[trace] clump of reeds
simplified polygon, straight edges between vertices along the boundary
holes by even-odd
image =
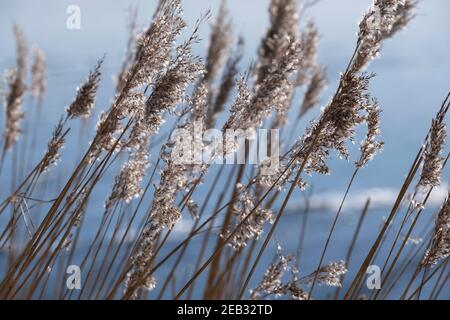
[[[0,205],[0,218],[5,219],[0,231],[0,250],[6,252],[7,260],[0,281],[0,297],[4,299],[25,299],[49,297],[60,299],[137,299],[154,298],[257,299],[282,298],[300,300],[323,298],[325,290],[334,290],[334,298],[357,299],[365,292],[363,277],[372,261],[382,261],[382,289],[365,295],[368,299],[391,298],[403,299],[420,298],[424,287],[431,287],[431,298],[438,298],[447,284],[448,276],[450,205],[448,195],[432,224],[419,235],[425,240],[406,249],[429,198],[440,184],[448,159],[445,155],[446,117],[450,103],[448,94],[432,123],[431,127],[372,246],[364,255],[363,261],[356,261],[353,254],[370,204],[369,199],[362,211],[350,245],[338,243],[347,248],[346,259],[326,264],[325,258],[351,187],[358,175],[383,148],[380,129],[382,108],[370,92],[370,82],[374,75],[366,71],[370,62],[379,55],[384,41],[406,26],[414,16],[415,0],[375,0],[360,22],[354,50],[331,98],[294,142],[282,136],[286,149],[279,158],[280,166],[269,174],[261,168],[243,164],[211,170],[218,155],[230,155],[239,147],[234,137],[221,139],[224,145],[209,144],[200,137],[180,137],[173,133],[179,128],[191,133],[200,127],[242,130],[249,141],[261,126],[285,129],[293,112],[296,126],[302,126],[302,117],[320,104],[322,92],[327,83],[326,69],[318,60],[319,28],[311,21],[303,21],[305,7],[295,0],[271,0],[269,9],[270,23],[256,54],[255,63],[243,70],[244,39],[235,37],[231,18],[223,0],[213,25],[204,59],[194,53],[199,31],[211,15],[203,14],[184,39],[186,24],[180,0],[161,0],[147,28],[137,33],[137,8],[131,11],[127,48],[124,61],[115,78],[115,93],[109,107],[101,112],[93,136],[87,141],[80,141],[81,155],[72,171],[55,172],[49,168],[63,159],[61,150],[68,142],[73,122],[92,115],[100,86],[103,57],[90,72],[54,129],[41,158],[37,159],[30,170],[24,165],[9,193]],[[330,159],[335,150],[342,159],[354,158],[350,147],[359,137],[358,128],[367,128],[354,161],[354,171],[324,243],[316,243],[320,256],[314,269],[305,269],[304,240],[309,212],[306,204],[301,227],[295,229],[300,240],[296,254],[285,254],[277,243],[276,256],[267,268],[262,265],[263,257],[267,256],[277,228],[295,191],[305,193],[314,180],[312,174],[331,174]],[[1,165],[17,162],[17,141],[21,133],[28,55],[24,35],[16,26],[17,66],[7,74],[6,114]],[[44,52],[36,48],[31,69],[30,93],[40,107],[45,100],[47,71]],[[76,260],[79,256],[84,280],[82,290],[72,291],[65,287],[65,268]],[[88,247],[82,246],[81,236],[92,231],[84,220],[96,212],[101,215]],[[185,238],[171,237],[182,219],[192,219],[192,224]],[[193,146],[194,140],[211,150],[212,158],[202,162]],[[100,185],[110,185],[103,208],[94,208],[94,197],[101,193]],[[192,163],[177,162],[174,158],[181,151]],[[168,133],[164,130],[166,122],[173,123]],[[398,230],[393,225],[398,218],[402,222]],[[6,156],[11,149],[16,153],[10,159]],[[414,273],[402,272],[414,266]],[[157,139],[164,142],[158,151]]]
[[[6,80],[9,90],[5,101],[6,117],[6,124],[4,134],[3,157],[5,156],[5,152],[11,149],[18,139],[21,131],[20,124],[23,117],[22,105],[23,103],[23,98],[26,88],[25,81],[27,62],[27,44],[24,35],[18,26],[14,25],[14,32],[17,44],[17,64],[15,68],[8,71],[6,76]]]
[[[436,264],[439,260],[447,258],[450,254],[450,227],[449,223],[450,219],[449,213],[450,215],[449,207],[450,205],[448,195],[447,198],[444,202],[437,216],[430,249],[426,253],[422,261],[422,265],[431,265]]]

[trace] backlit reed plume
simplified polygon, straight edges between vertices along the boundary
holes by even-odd
[[[147,140],[145,136],[139,144],[138,142],[139,136],[134,139],[134,146],[129,147],[134,149],[130,154],[128,161],[123,166],[118,176],[116,177],[114,185],[110,195],[105,205],[106,209],[110,210],[115,202],[116,201],[121,199],[127,202],[140,195],[141,191],[141,182],[145,175],[146,169],[148,165],[148,159]],[[141,93],[129,94],[125,102],[127,104],[127,108],[133,108],[135,114],[138,118],[137,122],[144,118],[145,108],[145,96]],[[110,141],[111,149],[116,141],[111,136]]]
[[[20,124],[24,115],[22,111],[23,96],[26,88],[25,83],[25,79],[27,60],[27,47],[24,35],[18,26],[16,24],[13,29],[17,45],[17,64],[15,69],[8,71],[6,76],[6,80],[9,90],[7,93],[5,104],[6,114],[6,125],[4,133],[3,157],[5,152],[12,148],[18,139],[21,131]]]
[[[406,26],[413,16],[412,12],[415,6],[416,2],[412,0],[375,0],[373,5],[363,17],[359,25],[358,46],[351,67],[351,73],[358,72],[363,68],[373,59],[378,55],[381,48],[382,41],[391,37]]]
[[[190,47],[191,40],[177,48],[177,53],[171,65],[165,74],[158,79],[153,91],[144,106],[142,103],[142,96],[136,97],[135,102],[137,106],[135,111],[136,121],[131,131],[129,139],[126,146],[132,149],[129,161],[125,164],[116,180],[113,190],[106,206],[109,208],[114,200],[121,199],[127,201],[139,196],[141,191],[141,184],[148,161],[148,151],[147,149],[150,137],[158,131],[164,122],[164,114],[174,109],[177,105],[183,101],[186,90],[189,84],[192,84],[203,71],[203,67],[198,58],[192,55]]]
[[[134,61],[125,76],[126,80],[120,93],[118,93],[112,106],[108,112],[101,113],[97,128],[96,135],[89,156],[89,161],[94,161],[103,150],[110,150],[115,146],[120,148],[120,141],[117,141],[118,136],[123,128],[121,122],[123,119],[133,117],[139,108],[134,108],[141,103],[141,95],[137,91],[143,87],[156,82],[156,78],[160,77],[165,73],[171,59],[171,53],[173,49],[173,43],[177,37],[185,27],[186,23],[181,17],[182,12],[179,0],[169,0],[160,3],[161,5],[148,29],[141,34],[138,38],[136,51]]]
[[[90,71],[88,78],[77,91],[75,99],[66,110],[66,115],[62,117],[54,128],[51,139],[47,142],[47,150],[39,164],[39,172],[41,173],[49,170],[52,165],[56,165],[60,157],[60,151],[65,143],[65,137],[70,129],[65,129],[68,120],[79,117],[86,118],[91,114],[101,75],[100,68],[104,59],[97,61],[94,71]],[[36,99],[42,99],[45,92],[45,55],[38,49],[35,53],[35,59],[32,70],[33,87],[35,88]]]
[[[174,42],[177,36],[179,36],[186,25],[185,21],[181,18],[182,12],[181,5],[179,0],[170,0],[164,2],[150,26],[143,34],[138,37],[136,53],[136,59],[134,67],[130,70],[126,80],[132,82],[128,85],[133,88],[149,84],[153,81],[155,76],[160,72],[162,68],[167,67],[170,61],[170,53]]]
[[[278,262],[272,265],[265,271],[263,279],[256,289],[251,290],[251,300],[257,300],[267,298],[271,296],[278,297],[284,296],[292,300],[308,300],[308,294],[300,285],[296,275],[297,271],[295,270],[291,270],[291,280],[284,282],[280,281],[283,275],[289,268],[286,264],[288,257],[280,257]]]
[[[325,161],[330,156],[330,149],[336,149],[342,158],[348,159],[349,154],[345,143],[353,140],[356,127],[369,119],[367,114],[373,101],[368,92],[369,81],[373,76],[360,72],[364,67],[378,54],[383,40],[390,37],[404,26],[405,16],[411,16],[412,2],[407,0],[403,2],[387,0],[385,1],[375,0],[374,4],[362,19],[355,53],[351,60],[349,67],[341,77],[339,86],[331,101],[323,110],[319,119],[312,122],[304,134],[294,146],[291,152],[292,156],[287,158],[278,170],[286,174],[277,182],[279,189],[290,178],[290,172],[294,172],[296,167],[303,166],[304,172],[310,174],[314,172],[322,174],[329,174],[330,170]],[[270,185],[274,180],[266,177],[262,179],[263,184]],[[285,165],[293,159],[292,165]]]
[[[379,151],[381,151],[385,143],[377,140],[380,133],[380,116],[381,110],[376,100],[372,99],[372,104],[366,105],[367,114],[366,118],[367,128],[367,133],[365,138],[362,142],[360,148],[360,159],[355,163],[357,167],[361,168],[365,166]]]
[[[77,90],[77,94],[73,102],[68,106],[67,111],[68,117],[73,118],[85,118],[89,117],[94,107],[95,99],[99,84],[100,80],[101,73],[100,69],[104,59],[100,59],[94,69],[95,70],[90,71],[88,77],[82,85]]]
[[[299,70],[297,77],[297,85],[301,86],[305,84],[309,81],[311,81],[311,76],[313,75],[313,71],[317,68],[317,54],[319,38],[319,34],[316,26],[313,21],[309,21],[306,26],[302,31],[300,35],[300,41],[302,49],[303,57],[303,61],[302,66]]]
[[[440,260],[447,259],[450,255],[450,193],[448,193],[446,198],[438,214],[435,222],[435,226],[432,238],[430,249],[426,252],[424,257],[421,263],[422,266],[427,266],[436,264]]]
[[[308,276],[301,279],[301,282],[305,284],[311,284],[317,273],[317,281],[325,285],[334,287],[338,287],[342,286],[341,281],[342,276],[348,272],[347,265],[346,261],[340,261],[336,262],[332,262],[327,265],[321,267],[312,274]]]
[[[318,104],[319,96],[326,85],[326,77],[324,68],[317,63],[317,54],[319,38],[318,30],[314,23],[311,21],[307,23],[305,30],[302,30],[300,38],[303,55],[303,62],[298,72],[296,85],[298,86],[307,85],[303,100],[300,106],[299,119],[311,109]]]
[[[364,74],[360,76],[348,75],[350,76],[343,75],[348,79],[341,79],[341,87],[330,103],[324,110],[319,120],[312,121],[301,138],[294,145],[289,157],[285,157],[280,163],[279,174],[284,173],[276,183],[277,175],[258,176],[258,182],[264,186],[270,186],[275,183],[278,189],[282,189],[284,184],[289,181],[292,172],[304,163],[303,170],[308,174],[316,173],[323,174],[329,174],[330,170],[325,160],[330,156],[330,149],[336,149],[343,158],[347,159],[349,155],[347,148],[345,144],[348,139],[353,139],[355,132],[355,127],[364,122],[366,118],[363,113],[370,104],[370,97],[368,94],[368,86],[371,76]],[[304,181],[302,181],[301,186],[305,186]]]
[[[214,126],[215,117],[222,109],[222,105],[231,91],[230,83],[234,82],[228,78],[232,77],[233,81],[237,73],[233,65],[238,63],[235,57],[230,56],[227,62],[221,85],[217,94],[218,103],[217,108],[212,102],[217,89],[214,83],[221,70],[222,69],[230,50],[232,39],[232,27],[226,7],[226,1],[222,0],[219,11],[218,11],[216,20],[212,27],[206,61],[206,72],[203,80],[206,84],[209,92],[210,109],[208,112],[207,126],[210,127]]]
[[[255,83],[258,84],[263,79],[273,66],[273,61],[280,61],[291,46],[291,40],[297,37],[299,29],[298,23],[297,0],[271,0],[269,9],[270,21],[270,26],[265,36],[262,41],[258,54],[258,60],[255,71]]]
[[[279,245],[277,247],[277,261],[268,267],[268,268],[264,273],[263,278],[259,284],[256,288],[251,290],[251,299],[255,300],[260,299],[263,295],[266,296],[272,295],[277,296],[281,296],[287,294],[286,290],[287,286],[283,282],[283,277],[286,271],[290,270],[290,264],[293,259],[293,256],[285,256],[281,253],[281,249]]]
[[[132,131],[130,140],[132,144],[135,136],[144,133],[138,131],[144,130],[152,134],[156,132],[164,122],[162,116],[166,111],[170,111],[184,100],[187,87],[195,81],[204,71],[204,69],[199,57],[193,55],[191,51],[192,39],[176,49],[177,54],[167,71],[158,81],[151,95],[146,103],[144,122],[144,127],[135,126]]]
[[[243,224],[238,228],[231,238],[230,244],[233,248],[238,249],[246,246],[249,239],[258,239],[261,234],[266,223],[272,223],[273,217],[271,210],[266,209],[256,206],[258,200],[255,196],[251,194],[251,190],[247,190],[241,183],[237,187],[239,194],[238,198],[233,207],[233,212],[237,219],[236,223],[238,224],[244,220]],[[249,219],[243,219],[249,215]],[[227,237],[227,234],[224,234],[223,237]]]
[[[251,93],[243,79],[238,82],[238,95],[230,111],[231,113],[229,118],[224,125],[224,129],[243,130],[245,135],[250,135],[254,134],[254,130],[261,125],[264,120],[270,117],[274,110],[279,114],[285,114],[289,108],[293,83],[292,77],[301,63],[301,50],[299,42],[292,38],[287,51],[277,60],[272,61],[273,65],[254,87]],[[263,228],[265,223],[271,221],[271,212],[262,208],[255,208],[257,214],[246,221],[237,231],[232,244],[236,248],[244,246],[249,238],[255,238],[259,236]],[[249,206],[257,201],[251,197],[245,188],[241,188],[241,197],[234,208],[235,212],[239,221],[243,219],[251,212],[255,213]],[[225,148],[225,154],[229,154],[238,148],[237,144],[233,136],[226,135]]]
[[[52,137],[48,143],[47,150],[46,154],[44,156],[40,165],[39,170],[41,172],[47,171],[49,167],[56,164],[60,157],[60,150],[63,146],[65,142],[65,134],[68,133],[63,131],[64,127],[64,122],[61,118],[58,124],[53,131]]]
[[[255,82],[254,89],[258,90],[259,86],[264,82],[271,69],[280,62],[286,51],[288,51],[294,39],[299,39],[299,21],[297,4],[297,0],[272,0],[269,9],[270,21],[270,25],[265,37],[263,39],[258,52],[258,59],[254,73]],[[294,81],[284,84],[283,93],[286,98],[286,107],[279,109],[275,109],[276,113],[276,117],[273,121],[272,127],[276,128],[284,125],[287,121],[287,111],[289,107],[296,84]],[[300,62],[295,68],[300,69]],[[302,54],[302,59],[298,61],[303,62],[303,51]],[[299,45],[301,48],[301,41],[299,40]]]
[[[446,134],[446,129],[445,116],[446,110],[440,110],[435,119],[433,119],[429,135],[425,145],[423,166],[421,176],[418,185],[425,187],[435,187],[440,184],[441,174],[444,159],[441,154],[443,148],[445,144]]]
[[[38,48],[34,48],[33,52],[34,54],[34,59],[31,71],[32,79],[31,88],[30,86],[31,93],[35,99],[41,103],[44,97],[46,90],[46,68],[47,70],[46,61],[46,57],[43,51]]]
[[[291,299],[296,300],[309,300],[308,295],[303,287],[311,284],[316,274],[319,282],[327,286],[336,287],[341,287],[341,277],[347,273],[347,267],[345,261],[332,262],[307,276],[303,277],[298,277],[298,271],[294,265],[295,259],[291,256],[284,256],[281,252],[279,244],[277,250],[278,259],[274,264],[270,265],[264,274],[262,281],[255,289],[251,291],[251,299],[260,299],[271,295],[278,296],[286,296]],[[291,275],[288,281],[283,282],[283,277],[286,271],[290,271]]]
[[[270,116],[273,111],[285,112],[289,105],[290,99],[290,89],[292,86],[292,81],[291,76],[294,74],[301,62],[301,49],[299,44],[295,39],[285,39],[290,45],[279,59],[272,61],[272,65],[266,72],[260,83],[250,92],[247,86],[242,79],[238,84],[238,95],[234,104],[231,108],[231,114],[224,126],[224,129],[240,129],[245,130],[260,126],[264,120]]]

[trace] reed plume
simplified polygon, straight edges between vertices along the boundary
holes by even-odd
[[[332,287],[341,287],[341,277],[348,272],[345,261],[332,262],[327,265],[320,268],[308,276],[300,277],[299,272],[295,266],[295,260],[293,256],[286,256],[282,254],[280,245],[278,243],[277,248],[277,261],[273,264],[265,271],[263,278],[259,285],[251,291],[251,299],[259,299],[273,295],[276,297],[285,296],[293,300],[309,300],[308,295],[304,287],[310,285],[317,273],[320,283]],[[288,281],[283,281],[283,276],[287,271],[291,273]]]
[[[436,218],[434,231],[433,232],[431,244],[430,248],[427,250],[421,262],[421,266],[428,266],[437,264],[439,260],[447,259],[450,254],[450,192],[446,198]]]
[[[297,85],[301,86],[305,84],[310,81],[314,71],[318,68],[317,63],[317,52],[318,48],[319,36],[318,30],[313,21],[309,21],[306,26],[302,31],[300,35],[300,41],[302,49],[303,57],[303,62],[301,67],[298,72],[297,79]]]
[[[23,97],[26,88],[25,81],[27,58],[27,51],[28,51],[24,34],[17,25],[14,25],[13,31],[16,39],[17,49],[17,64],[15,69],[9,71],[6,76],[6,80],[9,90],[5,101],[6,117],[6,125],[4,135],[3,158],[6,152],[12,148],[17,141],[21,132],[21,121],[24,116],[22,109]]]
[[[241,129],[246,130],[262,124],[262,121],[270,116],[272,111],[285,112],[288,107],[290,95],[289,93],[292,86],[291,76],[294,74],[301,62],[301,49],[299,43],[294,39],[283,39],[289,43],[289,47],[278,60],[273,60],[271,68],[266,72],[263,79],[254,87],[251,93],[242,81],[238,84],[239,91],[238,96],[230,111],[231,115],[225,124],[223,129]]]
[[[327,265],[321,267],[312,274],[306,277],[301,280],[302,283],[309,284],[313,282],[314,277],[317,277],[317,281],[325,285],[333,287],[341,287],[341,277],[347,273],[348,271],[347,267],[347,263],[343,261],[339,261],[337,262],[332,262]]]
[[[46,91],[46,72],[47,68],[46,63],[46,57],[43,51],[38,48],[34,48],[33,52],[34,54],[34,59],[31,70],[32,77],[32,81],[30,89],[33,96],[42,104]]]
[[[362,142],[360,148],[360,159],[357,161],[355,163],[358,168],[364,167],[377,153],[381,151],[384,145],[384,141],[377,141],[380,131],[380,116],[381,110],[376,100],[374,98],[371,104],[366,106],[367,114],[366,122],[368,127],[366,137]]]
[[[441,171],[445,158],[443,158],[441,154],[445,144],[446,134],[446,127],[445,118],[446,110],[444,109],[439,111],[436,117],[432,122],[430,132],[425,146],[423,167],[418,185],[424,187],[437,187],[440,183]]]
[[[170,0],[162,3],[160,8],[157,12],[153,21],[146,31],[138,37],[135,63],[128,73],[127,77],[128,87],[133,88],[144,86],[152,82],[155,76],[157,76],[163,68],[167,67],[170,61],[170,53],[172,49],[172,44],[186,26],[185,22],[181,16],[182,12],[181,5],[179,0]]]
[[[111,207],[111,202],[118,199],[129,201],[134,197],[138,197],[141,191],[140,185],[145,173],[148,162],[148,154],[147,147],[151,136],[156,133],[164,122],[164,113],[170,111],[183,101],[186,90],[189,84],[193,83],[199,75],[203,73],[203,67],[198,58],[192,55],[190,47],[194,38],[176,49],[177,53],[171,65],[164,75],[158,79],[152,93],[143,106],[139,101],[142,101],[142,96],[137,96],[133,104],[138,105],[135,111],[136,121],[131,131],[127,147],[132,148],[129,161],[124,166],[121,172],[117,178],[110,197],[108,201],[107,207]]]
[[[298,72],[296,85],[298,86],[307,85],[306,91],[304,95],[303,100],[300,106],[299,119],[311,109],[318,104],[319,95],[326,86],[326,80],[325,69],[317,63],[317,54],[319,38],[318,30],[313,21],[309,21],[306,26],[305,30],[302,30],[300,38],[303,54],[303,62]]]
[[[64,132],[64,121],[62,117],[57,126],[53,129],[52,137],[48,143],[47,151],[42,160],[39,168],[40,172],[44,172],[48,170],[49,167],[56,164],[60,157],[60,149],[64,146],[65,142],[65,136],[67,131]]]
[[[123,142],[116,140],[123,128],[120,122],[124,119],[134,117],[135,111],[141,109],[133,107],[140,103],[139,91],[142,87],[151,85],[158,78],[165,74],[171,59],[171,53],[175,40],[186,26],[185,22],[181,16],[181,5],[179,0],[169,0],[161,2],[149,27],[138,37],[133,62],[126,74],[126,80],[121,91],[117,94],[114,102],[109,111],[101,113],[99,122],[97,124],[96,135],[89,153],[88,161],[91,162],[99,157],[102,151],[115,151],[111,148],[116,148],[120,149]],[[139,133],[138,128],[133,131]]]
[[[373,59],[377,57],[381,48],[382,42],[386,39],[390,38],[399,31],[403,29],[413,17],[413,10],[416,5],[416,1],[412,0],[399,1],[397,0],[375,0],[372,6],[363,17],[359,25],[358,42],[358,46],[350,69],[350,73],[354,73],[360,71]]]
[[[253,239],[257,240],[263,231],[266,224],[273,222],[273,215],[271,210],[266,209],[256,206],[258,200],[256,196],[250,193],[252,192],[240,183],[237,187],[239,194],[238,198],[233,207],[233,212],[237,219],[237,224],[243,223],[240,227],[233,226],[233,229],[237,227],[237,231],[231,236],[230,244],[233,248],[238,249],[246,246],[249,240]],[[222,237],[226,238],[230,232],[223,234]],[[252,212],[249,219],[243,219]]]
[[[205,77],[202,81],[206,83],[209,94],[209,98],[210,110],[209,108],[206,122],[208,127],[213,127],[217,114],[222,111],[223,105],[226,102],[234,84],[234,79],[238,73],[237,66],[241,57],[239,53],[234,52],[226,59],[230,51],[232,39],[232,25],[226,7],[226,1],[222,0],[217,16],[216,20],[212,27],[206,61]],[[224,71],[219,89],[217,89],[214,83],[224,65],[226,61],[226,67]],[[217,101],[213,104],[214,96]]]
[[[297,0],[271,0],[269,8],[270,26],[264,38],[263,39],[258,52],[258,61],[254,72],[256,84],[260,83],[270,71],[275,61],[280,61],[285,54],[286,51],[290,50],[292,39],[298,37],[298,11]]]
[[[290,270],[290,262],[294,259],[290,256],[284,256],[281,252],[281,248],[278,244],[277,249],[277,261],[273,264],[268,267],[264,274],[263,278],[260,283],[255,289],[251,290],[251,297],[253,300],[260,299],[262,294],[269,295],[281,296],[287,294],[287,288],[290,288],[284,284],[282,279],[286,271]]]
[[[96,94],[99,86],[100,78],[101,74],[100,69],[104,59],[100,59],[95,67],[89,74],[87,78],[83,84],[77,90],[77,94],[74,100],[67,109],[67,113],[68,117],[72,118],[85,118],[89,117],[94,107],[95,99]]]

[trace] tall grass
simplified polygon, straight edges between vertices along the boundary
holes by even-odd
[[[270,26],[250,67],[243,64],[244,40],[235,36],[232,22],[224,1],[212,25],[208,49],[204,58],[194,55],[192,49],[200,41],[197,31],[212,19],[210,13],[203,14],[191,28],[183,21],[180,0],[161,0],[148,28],[140,34],[136,33],[136,10],[131,11],[128,43],[124,61],[116,79],[116,92],[109,107],[101,115],[93,137],[79,136],[89,142],[72,170],[60,159],[77,120],[88,126],[102,77],[103,56],[92,69],[54,129],[44,152],[36,147],[36,137],[44,110],[46,65],[44,53],[36,48],[31,70],[31,84],[27,85],[28,60],[27,41],[18,26],[14,27],[17,43],[17,65],[7,73],[6,110],[0,169],[9,167],[11,172],[1,171],[2,181],[11,173],[11,187],[2,184],[2,194],[7,194],[0,206],[1,228],[0,235],[1,265],[0,298],[5,299],[144,299],[148,298],[263,299],[279,297],[303,300],[326,297],[329,287],[336,288],[329,297],[336,299],[438,299],[448,286],[448,273],[450,208],[448,196],[433,219],[420,233],[423,240],[419,245],[407,246],[431,195],[439,185],[448,157],[444,155],[447,111],[450,106],[450,93],[445,97],[422,144],[418,141],[418,152],[378,233],[360,261],[354,255],[370,206],[370,197],[362,209],[350,243],[339,242],[346,255],[340,261],[327,261],[326,257],[351,189],[360,172],[384,148],[379,136],[381,107],[368,89],[374,75],[366,72],[366,67],[381,51],[383,42],[405,27],[414,16],[415,1],[376,0],[361,19],[353,53],[330,100],[297,140],[285,130],[291,108],[299,116],[293,121],[301,127],[304,114],[318,106],[326,81],[324,67],[317,60],[319,32],[313,21],[303,21],[301,14],[309,5],[293,0],[272,0],[270,4]],[[242,163],[213,170],[214,154],[231,155],[237,148],[235,142],[226,140],[224,150],[212,146],[213,159],[185,164],[173,160],[177,145],[172,133],[179,129],[193,131],[200,125],[207,128],[252,130],[262,126],[279,130],[284,149],[279,159],[279,168],[267,175],[264,164],[259,167]],[[304,254],[310,224],[309,199],[315,174],[332,174],[328,163],[334,150],[344,159],[350,159],[349,145],[355,140],[360,127],[367,128],[346,189],[330,226],[324,243],[315,243],[313,249],[320,253],[315,269],[305,271],[304,261],[311,258]],[[301,224],[297,229],[298,247],[295,252],[284,252],[283,238],[273,239],[297,188],[304,194],[305,207]],[[82,271],[82,287],[75,291],[66,286],[67,266],[77,263]],[[381,289],[366,291],[366,271],[375,261],[381,270]],[[183,216],[192,220],[191,227],[183,239],[174,237],[173,231]],[[100,185],[110,181],[115,177],[104,199],[104,206],[98,207],[94,198],[99,197]],[[22,109],[28,92],[36,113],[32,117]],[[100,215],[98,226],[87,225],[86,216]],[[21,133],[22,118],[31,130],[32,136]],[[56,164],[68,169],[58,178],[53,168]],[[166,120],[173,118],[174,125],[167,131],[161,130]],[[88,247],[80,245],[87,233],[91,240]],[[261,265],[267,256],[273,257],[271,265]],[[150,154],[157,155],[155,163],[150,161]],[[31,165],[39,152],[44,155]],[[163,141],[158,151],[155,141]],[[276,242],[276,252],[269,252]],[[293,97],[302,93],[300,100]]]

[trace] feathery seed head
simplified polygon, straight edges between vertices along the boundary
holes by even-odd
[[[21,131],[20,127],[21,121],[24,115],[22,111],[23,96],[26,88],[25,83],[25,78],[27,59],[27,47],[24,35],[18,26],[14,25],[13,29],[16,40],[17,52],[17,65],[15,69],[7,72],[6,77],[6,82],[9,88],[5,102],[6,116],[6,124],[4,134],[5,139],[4,142],[4,152],[12,148],[18,139]]]
[[[381,141],[377,141],[380,131],[380,117],[381,109],[375,99],[372,99],[372,103],[366,106],[367,115],[366,118],[367,126],[368,128],[365,140],[361,144],[360,149],[361,153],[360,158],[355,164],[360,168],[365,166],[377,153],[381,151],[385,143]]]
[[[255,70],[255,83],[259,83],[265,76],[268,70],[273,66],[274,62],[279,61],[284,55],[291,45],[291,39],[297,37],[299,28],[298,23],[297,0],[272,0],[269,8],[270,20],[270,26],[261,44],[258,54],[259,56],[258,63]]]
[[[350,69],[355,73],[362,70],[368,63],[378,55],[383,40],[391,37],[401,29],[411,20],[413,16],[412,12],[417,2],[410,0],[375,0],[373,5],[363,17],[360,23],[358,39],[358,47]]]
[[[217,19],[212,28],[212,32],[210,38],[210,42],[207,55],[206,64],[205,81],[209,83],[214,80],[216,76],[219,72],[222,67],[226,57],[231,40],[231,36],[232,30],[231,23],[228,18],[228,13],[226,8],[225,1],[222,1],[219,11],[217,15]]]
[[[44,172],[48,170],[49,167],[56,164],[60,157],[59,152],[64,145],[65,141],[65,133],[63,132],[64,122],[61,118],[58,124],[54,129],[51,140],[48,142],[48,146],[47,151],[43,158],[40,168],[40,172]]]
[[[103,58],[98,61],[96,66],[93,71],[90,71],[89,75],[85,82],[77,90],[77,94],[75,99],[67,109],[67,113],[70,118],[76,118],[80,117],[85,118],[89,117],[94,107],[95,99],[96,94],[98,89],[101,74],[100,69],[103,62]]]
[[[426,252],[424,257],[421,263],[422,266],[427,266],[436,264],[440,260],[448,258],[450,255],[450,192],[449,192],[437,216],[433,235],[430,249]]]
[[[38,48],[33,49],[34,55],[34,60],[31,71],[32,72],[32,76],[31,93],[38,101],[42,102],[46,91],[46,61],[45,63],[46,58],[44,52]]]
[[[311,284],[314,280],[317,273],[317,280],[319,283],[334,287],[341,287],[341,277],[348,272],[347,265],[346,261],[339,261],[337,262],[332,262],[327,265],[321,267],[309,276],[302,279],[301,282],[307,284]]]
[[[317,69],[317,51],[318,47],[319,37],[318,31],[316,25],[311,21],[306,25],[306,30],[301,33],[300,38],[300,42],[302,50],[303,55],[302,64],[299,69],[297,77],[297,85],[301,86],[309,80],[311,72]],[[314,73],[311,74],[314,75]]]
[[[318,104],[319,100],[319,95],[325,87],[327,82],[324,69],[320,67],[316,67],[313,72],[311,79],[308,85],[300,108],[300,112],[299,117],[303,116],[305,114],[316,105]]]
[[[429,135],[425,146],[423,167],[420,179],[418,185],[425,187],[435,187],[440,184],[442,168],[444,159],[441,154],[443,148],[444,148],[446,136],[446,132],[445,113],[441,110],[438,114],[435,119],[433,119]]]
[[[258,207],[254,208],[257,203],[257,198],[253,195],[242,185],[238,185],[239,193],[238,199],[233,207],[233,211],[237,219],[237,223],[239,223],[249,216],[234,234],[230,240],[230,244],[233,248],[238,249],[244,247],[249,239],[258,239],[261,234],[266,223],[273,223],[273,216],[271,210]],[[224,233],[223,237],[226,238],[228,235]]]
[[[130,69],[129,75],[129,87],[132,88],[140,87],[151,83],[161,70],[169,65],[170,61],[170,55],[174,41],[186,26],[185,21],[181,18],[182,12],[180,0],[167,0],[158,11],[153,21],[149,27],[137,40],[136,61],[134,67]]]

